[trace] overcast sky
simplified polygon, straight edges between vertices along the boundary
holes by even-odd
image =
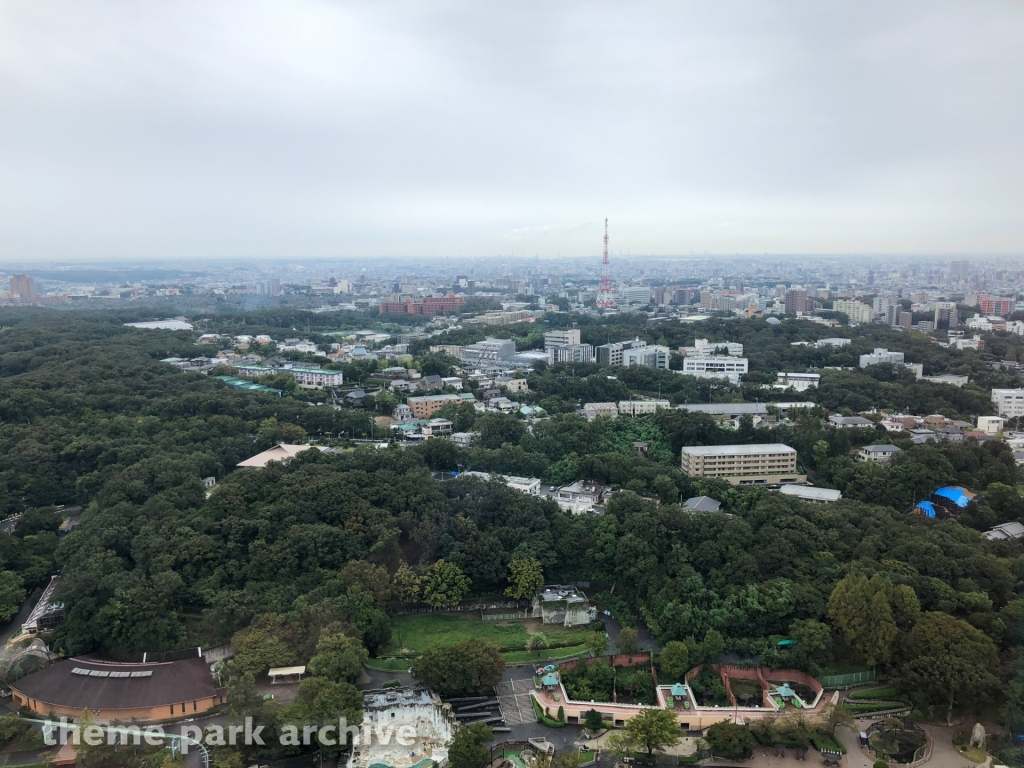
[[[1015,1],[701,2],[525,2],[367,2],[170,0],[158,3],[0,0],[0,261],[238,257],[582,255],[599,253],[602,220],[611,218],[612,253],[1023,253],[1024,249],[1024,2]]]

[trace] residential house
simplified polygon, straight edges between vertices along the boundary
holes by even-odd
[[[888,444],[876,445],[865,446],[858,452],[857,457],[858,461],[887,462],[894,456],[902,452],[900,448],[894,445]]]

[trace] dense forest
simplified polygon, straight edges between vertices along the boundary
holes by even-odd
[[[451,604],[469,595],[497,595],[507,588],[512,560],[536,560],[548,582],[589,581],[616,587],[613,607],[624,624],[642,619],[659,641],[714,646],[816,671],[842,664],[872,664],[913,688],[921,711],[946,712],[950,687],[911,684],[939,664],[924,640],[933,632],[962,638],[963,664],[981,669],[960,679],[952,703],[967,710],[1004,705],[1016,649],[1024,643],[1024,555],[1020,541],[991,542],[978,532],[993,523],[1024,518],[1020,471],[1002,442],[911,446],[888,466],[865,466],[850,459],[856,446],[890,439],[879,429],[837,430],[827,424],[827,411],[859,408],[851,398],[923,412],[975,413],[980,394],[870,371],[827,371],[820,392],[805,393],[820,404],[788,425],[725,429],[708,416],[669,409],[647,418],[587,421],[568,411],[530,425],[515,416],[451,409],[457,427],[481,432],[476,446],[465,449],[443,440],[381,450],[337,441],[338,453],[307,452],[285,465],[235,472],[236,463],[275,443],[342,431],[338,419],[367,421],[365,411],[339,411],[291,397],[236,391],[207,376],[181,373],[160,359],[194,354],[194,334],[129,330],[117,314],[8,313],[0,337],[0,510],[24,514],[11,537],[0,538],[0,600],[12,607],[59,570],[66,617],[52,641],[60,653],[157,651],[232,641],[240,654],[230,672],[236,689],[267,664],[378,653],[391,639],[390,613],[401,603]],[[838,504],[814,507],[769,491],[686,477],[677,468],[682,445],[783,441],[797,448],[804,469],[845,494]],[[680,387],[671,397],[746,396],[745,386],[701,393],[702,384],[672,372],[617,370],[533,370],[529,384],[541,403],[610,400],[672,380]],[[550,501],[519,494],[498,481],[436,480],[432,471],[459,468],[536,476],[555,483],[590,477],[616,486],[604,516],[570,516]],[[742,341],[765,372],[787,365],[807,367],[820,350],[789,343],[820,330],[806,323],[771,327],[743,320],[718,336]],[[963,484],[980,493],[959,521],[935,521],[901,514],[908,504],[949,481]],[[976,354],[956,353],[907,337],[908,358],[941,371],[968,368],[980,382],[998,378]],[[680,508],[682,498],[708,493],[723,501],[723,513],[693,515]],[[58,504],[84,506],[80,528],[57,542]],[[771,640],[786,635],[804,638],[803,651],[781,659]],[[673,330],[672,344],[692,341],[693,328]],[[1021,717],[1022,702],[1010,697],[1008,717]],[[632,442],[649,442],[649,457],[639,457]],[[872,631],[850,617],[872,615]],[[201,479],[209,475],[219,480],[209,494]],[[783,334],[772,345],[757,334]]]

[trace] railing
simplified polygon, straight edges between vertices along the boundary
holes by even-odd
[[[874,670],[843,675],[824,676],[818,679],[824,689],[846,689],[855,686],[875,682],[876,678],[876,674]]]
[[[897,762],[892,756],[875,749],[871,744],[870,738],[873,733],[887,730],[884,722],[874,722],[864,731],[868,738],[867,749],[871,755],[879,760],[898,765],[908,765],[915,764],[922,760],[927,752],[928,742],[927,733],[919,726],[914,723],[905,722],[898,730],[912,731],[921,735],[924,739],[922,745],[916,749],[911,760],[903,762]]]

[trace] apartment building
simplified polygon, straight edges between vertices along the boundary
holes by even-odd
[[[1014,299],[1003,297],[994,296],[987,294],[979,294],[978,299],[978,305],[982,315],[992,315],[1006,317],[1014,312],[1015,303]]]
[[[934,307],[934,330],[948,330],[957,328],[959,324],[959,318],[956,302],[935,302]]]
[[[611,418],[615,418],[619,415],[618,406],[614,402],[584,403],[583,410],[583,414],[587,421],[593,421],[600,416],[605,416]]]
[[[291,367],[283,368],[276,368],[253,365],[236,366],[239,376],[247,378],[255,379],[261,376],[283,373],[291,375],[300,387],[310,389],[322,389],[328,387],[340,387],[344,381],[343,372],[316,368]]]
[[[671,407],[668,400],[634,400],[630,401],[620,401],[617,407],[619,415],[636,417],[637,416],[652,414],[656,412],[658,408],[667,409]]]
[[[873,318],[873,307],[860,302],[849,300],[838,300],[833,303],[833,310],[836,312],[846,314],[851,322],[862,323],[870,323]]]
[[[476,398],[470,393],[463,393],[459,394],[444,394],[413,397],[408,397],[406,401],[414,419],[426,419],[441,408],[450,403],[474,402]]]
[[[683,447],[681,468],[685,474],[696,477],[716,477],[725,479],[733,485],[777,485],[805,482],[806,476],[798,473],[796,450],[784,444],[766,444]]]
[[[993,389],[991,395],[991,399],[995,406],[998,415],[1007,419],[1024,416],[1024,389],[1019,388],[1017,389]]]
[[[795,288],[785,292],[784,298],[785,310],[786,314],[802,314],[808,310],[807,290],[800,288]]]
[[[683,374],[695,376],[699,378],[726,378],[733,382],[738,383],[740,375],[748,372],[748,359],[743,357],[719,356],[695,356],[687,355],[683,360]]]

